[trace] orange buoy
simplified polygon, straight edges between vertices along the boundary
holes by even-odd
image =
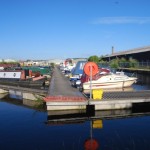
[[[84,149],[87,150],[98,150],[99,146],[98,142],[94,139],[89,139],[85,141],[84,145]]]
[[[98,65],[96,63],[92,62],[87,62],[84,66],[84,71],[86,75],[90,76],[91,73],[93,77],[95,75],[97,74],[99,70],[98,69]]]

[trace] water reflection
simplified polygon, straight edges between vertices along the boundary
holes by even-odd
[[[17,105],[28,108],[35,110],[46,111],[46,108],[44,104],[42,103],[40,106],[39,103],[36,101],[25,99],[22,98],[22,93],[18,91],[12,91],[14,90],[10,91],[9,93],[4,94],[0,94],[0,101],[2,102],[6,102],[10,104]]]
[[[9,90],[9,98],[20,99],[22,99],[22,92],[21,91],[13,90]]]
[[[87,121],[90,120],[94,121],[96,119],[112,119],[123,118],[127,118],[141,116],[149,115],[150,113],[150,104],[148,101],[147,103],[133,104],[133,105],[132,109],[128,109],[114,110],[106,110],[90,112],[82,110],[58,111],[48,111],[47,121],[46,123],[50,125],[51,124],[62,124],[73,123],[77,122],[78,123],[82,123]]]
[[[124,110],[113,110],[99,111],[95,111],[93,115],[92,115],[87,112],[73,111],[48,111],[48,115],[46,125],[51,126],[57,126],[62,128],[62,126],[66,127],[73,126],[78,124],[82,125],[84,132],[84,129],[85,123],[88,127],[88,132],[86,132],[85,136],[82,137],[82,149],[80,146],[80,149],[89,150],[117,150],[134,149],[139,150],[138,146],[144,150],[148,150],[150,146],[147,142],[150,137],[148,136],[150,135],[142,135],[143,139],[144,138],[145,142],[141,141],[141,143],[146,145],[145,147],[141,147],[141,145],[139,145],[138,137],[136,135],[140,136],[142,132],[138,130],[146,125],[141,122],[145,120],[141,118],[150,115],[150,103],[146,103],[146,105],[142,104],[140,105],[135,103],[132,109]],[[135,118],[139,118],[140,119],[135,119]],[[131,120],[133,117],[133,121]]]
[[[5,94],[0,94],[0,99],[6,98],[5,97],[9,94],[7,93],[3,93]]]
[[[8,93],[4,95],[4,94],[0,94],[1,96],[0,96],[1,98],[0,97],[1,101],[3,101],[3,102],[7,102],[7,103],[14,104],[14,105],[22,105],[22,99],[19,99],[19,97],[15,95],[12,95]],[[3,96],[2,96],[3,95]]]
[[[0,102],[0,123],[1,121],[0,130],[1,135],[0,138],[0,149],[8,150],[13,149],[17,150],[20,149],[24,150],[28,149],[37,150],[37,149],[42,150],[66,150],[76,150],[74,149],[83,150],[89,149],[106,150],[146,150],[150,149],[150,127],[150,104],[147,103],[146,106],[140,106],[136,104],[133,107],[133,109],[126,110],[122,110],[100,111],[89,112],[90,109],[85,110],[63,111],[49,111],[47,112],[35,111],[35,109],[29,109],[23,105],[22,104],[18,105],[8,100],[5,99]],[[147,110],[142,111],[141,107],[145,108],[147,105]]]
[[[150,85],[150,75],[148,74],[144,74],[138,73],[137,76],[138,80],[138,84],[145,85]]]

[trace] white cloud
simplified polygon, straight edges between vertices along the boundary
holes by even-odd
[[[97,19],[94,21],[93,20],[93,24],[145,24],[150,23],[150,17],[104,17]]]

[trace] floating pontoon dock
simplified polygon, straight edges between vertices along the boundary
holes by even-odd
[[[78,89],[74,88],[70,85],[69,79],[63,75],[61,71],[56,67],[55,66],[48,93],[47,97],[44,98],[45,101],[47,106],[47,110],[73,110],[77,109],[79,110],[86,109],[88,105],[89,106],[94,106],[95,111],[96,110],[105,110],[120,109],[124,109],[131,108],[134,103],[137,103],[150,102],[150,92],[149,90],[143,91],[124,91],[112,92],[108,91],[106,92],[104,91],[101,99],[90,99],[84,96]]]

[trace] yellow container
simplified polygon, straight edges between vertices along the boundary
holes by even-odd
[[[94,100],[98,100],[102,99],[103,94],[103,90],[101,89],[94,89],[93,91],[92,89],[93,98]]]
[[[103,128],[103,124],[102,120],[96,120],[92,122],[92,127],[95,128],[101,128],[99,129]]]

